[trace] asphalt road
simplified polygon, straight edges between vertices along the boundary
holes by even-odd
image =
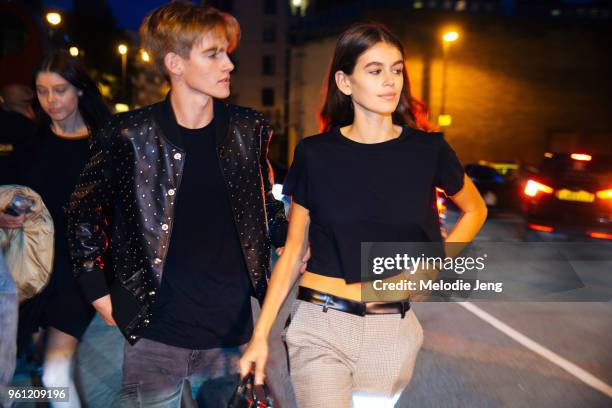
[[[413,379],[396,404],[398,408],[411,407],[612,407],[612,302],[513,302],[481,301],[466,303],[425,303],[413,305],[425,332],[424,345],[419,355]],[[79,380],[90,407],[114,407],[120,383],[123,340],[115,329],[106,327],[98,317],[88,331],[80,347],[77,367]],[[512,214],[492,214],[478,237],[482,241],[521,241],[521,219]],[[278,380],[279,407],[295,406],[283,359],[283,348],[277,335],[273,349],[277,352],[274,375]],[[603,262],[580,277],[593,288],[612,289],[612,264]],[[380,405],[370,402],[366,406],[376,408]]]
[[[470,304],[494,318],[483,320],[464,304],[454,303],[424,303],[413,306],[425,332],[425,340],[411,385],[405,390],[396,406],[403,407],[611,407],[612,401],[612,302],[506,302],[482,301]],[[476,239],[484,241],[522,241],[522,224],[520,217],[507,213],[493,213]],[[579,275],[587,286],[608,289],[612,287],[612,262],[603,262]],[[457,217],[450,213],[450,221]],[[491,322],[503,324],[495,326]]]

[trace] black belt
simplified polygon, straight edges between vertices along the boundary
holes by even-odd
[[[312,289],[300,286],[298,289],[297,299],[319,305],[323,306],[323,312],[327,312],[328,308],[360,316],[364,316],[370,314],[393,314],[400,313],[402,320],[405,316],[406,312],[410,310],[410,303],[408,300],[395,302],[360,302],[339,297]]]

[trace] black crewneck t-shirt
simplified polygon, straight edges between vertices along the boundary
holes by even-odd
[[[237,346],[248,342],[252,334],[253,325],[250,299],[251,284],[242,253],[232,211],[216,151],[215,120],[202,129],[190,129],[179,127],[184,149],[184,168],[177,194],[174,224],[158,299],[154,305],[152,323],[143,337],[170,345],[190,349],[205,349]]]
[[[348,283],[362,282],[361,267],[361,242],[442,242],[436,203],[436,187],[441,188],[449,197],[460,191],[464,182],[464,170],[454,151],[440,133],[428,133],[404,126],[399,137],[385,142],[370,144],[356,142],[344,136],[338,127],[326,133],[305,138],[296,145],[293,163],[284,181],[283,193],[292,196],[292,200],[309,210],[310,217],[309,238],[311,254],[306,270],[322,275],[343,279]]]

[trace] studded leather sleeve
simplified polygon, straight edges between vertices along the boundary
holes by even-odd
[[[69,245],[74,274],[87,300],[91,302],[109,293],[104,271],[104,255],[108,245],[107,231],[109,214],[113,195],[111,154],[109,150],[110,128],[110,123],[107,129],[101,130],[91,137],[90,156],[80,176],[75,189],[65,210],[67,219]]]
[[[270,238],[271,242],[276,248],[283,247],[285,244],[288,227],[288,224],[283,203],[275,198],[272,193],[273,181],[274,177],[272,169],[267,157],[269,144],[273,133],[272,128],[267,121],[263,118],[261,129],[260,165],[263,178],[265,204]]]

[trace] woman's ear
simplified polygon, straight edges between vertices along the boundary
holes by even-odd
[[[352,93],[349,77],[342,71],[337,71],[335,74],[335,78],[336,84],[338,88],[341,92],[347,96],[350,96]]]

